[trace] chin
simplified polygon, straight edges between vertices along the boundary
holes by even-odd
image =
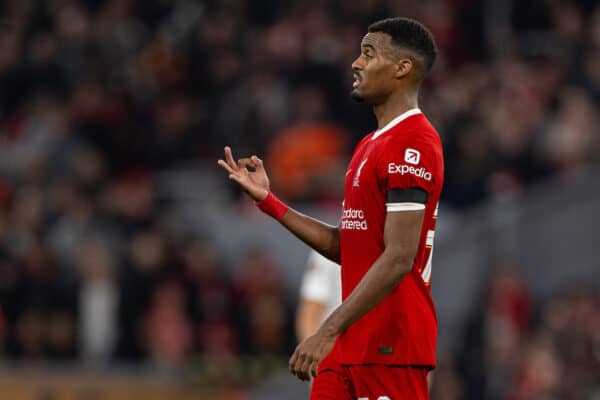
[[[365,98],[356,90],[352,90],[350,93],[350,95],[351,99],[358,103],[361,103],[365,102]]]

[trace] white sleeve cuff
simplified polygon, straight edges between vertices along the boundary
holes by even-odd
[[[388,212],[409,211],[415,211],[424,210],[425,208],[425,204],[420,203],[408,202],[404,202],[402,203],[386,203],[386,208]]]

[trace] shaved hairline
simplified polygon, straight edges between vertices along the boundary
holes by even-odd
[[[411,60],[415,68],[415,72],[419,80],[423,80],[426,74],[425,61],[425,57],[408,47],[395,42],[390,34],[380,31],[366,33],[361,42],[361,48],[366,47],[370,47],[383,54],[392,62],[397,62],[403,58],[407,58]],[[373,43],[367,43],[364,41],[370,36],[380,37],[383,39],[373,39]],[[379,45],[379,47],[374,46],[373,44],[374,43]],[[385,43],[383,38],[387,38]]]

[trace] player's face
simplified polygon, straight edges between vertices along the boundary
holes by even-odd
[[[353,88],[351,92],[351,96],[355,101],[377,104],[382,103],[394,89],[397,82],[395,77],[396,65],[390,35],[380,32],[367,33],[363,39],[361,45],[361,53],[357,59],[353,62],[352,67],[354,74]]]

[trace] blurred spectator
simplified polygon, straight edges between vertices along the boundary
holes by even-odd
[[[286,354],[294,346],[293,331],[293,313],[287,297],[288,291],[281,277],[278,267],[267,251],[261,248],[256,248],[249,251],[243,256],[234,276],[234,283],[240,303],[240,311],[242,331],[247,332],[247,336],[241,337],[243,352],[254,353]]]
[[[460,381],[466,390],[465,398],[505,399],[591,399],[600,386],[600,360],[597,350],[600,319],[596,317],[600,303],[599,294],[578,287],[550,300],[542,305],[539,320],[532,315],[529,297],[515,270],[500,269],[492,277],[489,284],[487,302],[483,309],[476,313],[469,327],[459,359]]]
[[[181,250],[183,261],[183,272],[188,285],[191,301],[191,310],[195,325],[195,340],[197,348],[201,353],[214,357],[232,356],[238,353],[239,349],[240,332],[235,328],[237,324],[237,309],[236,298],[232,284],[224,273],[213,247],[197,238],[184,244]]]
[[[516,377],[514,386],[512,390],[506,397],[511,400],[528,399],[556,398],[560,396],[560,387],[561,367],[555,351],[547,340],[542,340],[533,343],[527,347],[526,354],[522,363],[520,374]]]
[[[75,360],[77,355],[77,339],[76,334],[78,330],[76,326],[76,322],[70,310],[66,309],[58,309],[48,314],[45,326],[47,330],[48,339],[48,356],[51,360],[58,361],[66,361],[71,362]]]
[[[140,360],[145,353],[142,343],[143,332],[142,324],[151,304],[153,295],[159,285],[167,276],[164,271],[173,265],[170,265],[168,244],[162,232],[157,227],[149,227],[131,235],[126,251],[125,264],[120,272],[119,319],[121,327],[120,332],[119,345],[117,354],[119,358],[127,360]]]
[[[429,373],[428,379],[432,382],[430,392],[431,399],[436,400],[449,400],[470,399],[465,394],[465,390],[464,383],[460,376],[454,363],[452,357],[442,355],[439,359],[435,370]]]
[[[559,108],[554,120],[550,124],[545,142],[545,149],[550,161],[559,173],[573,175],[585,167],[593,157],[599,157],[595,151],[600,140],[597,135],[593,134],[599,116],[594,114],[594,106],[588,94],[580,88],[565,88],[559,99]]]
[[[150,305],[149,311],[143,327],[143,334],[151,361],[159,367],[170,369],[182,366],[192,349],[192,327],[185,311],[185,293],[181,285],[173,281],[167,281],[157,288]]]
[[[323,91],[311,85],[305,85],[296,89],[293,97],[294,107],[294,124],[278,133],[268,146],[266,154],[266,161],[273,171],[270,177],[273,186],[273,190],[288,198],[305,199],[319,199],[337,197],[343,190],[342,183],[338,177],[343,174],[341,166],[348,162],[345,158],[348,151],[348,134],[342,129],[327,121],[329,107]]]
[[[515,267],[507,262],[497,268],[490,278],[484,292],[485,301],[467,326],[464,347],[460,353],[459,366],[467,384],[465,398],[506,399],[506,389],[514,378],[513,374],[517,366],[529,332],[529,326],[531,318],[531,302],[529,292],[516,271]]]
[[[91,363],[106,363],[112,357],[119,331],[117,316],[118,294],[118,285],[115,279],[115,271],[118,267],[112,257],[109,246],[106,242],[100,239],[88,239],[81,245],[77,266],[80,276],[79,303],[81,352],[85,360]]]

